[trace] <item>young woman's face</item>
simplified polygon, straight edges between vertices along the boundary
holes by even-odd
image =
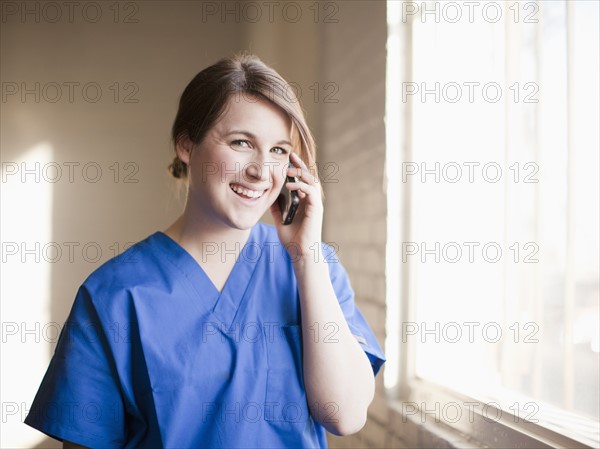
[[[275,105],[267,101],[253,97],[238,96],[230,98],[225,112],[201,142],[189,154],[188,168],[189,186],[188,202],[198,213],[216,223],[239,229],[249,229],[255,224],[277,198],[283,186],[292,147],[290,141],[291,122],[288,116]]]

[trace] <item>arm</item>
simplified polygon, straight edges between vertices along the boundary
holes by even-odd
[[[368,407],[374,396],[374,373],[368,357],[350,332],[331,281],[328,264],[322,256],[321,236],[323,213],[323,206],[321,198],[321,187],[316,175],[298,155],[292,153],[289,158],[295,167],[288,167],[288,175],[299,178],[294,182],[285,183],[288,190],[297,190],[301,201],[294,223],[282,226],[282,214],[276,202],[272,204],[270,210],[281,241],[290,253],[298,286],[302,319],[303,359],[303,372],[308,404],[312,417],[330,432],[339,435],[347,435],[359,431],[365,424]],[[323,334],[330,334],[329,328],[336,332],[331,341],[324,341]],[[318,249],[317,257],[313,258],[315,245]],[[317,336],[316,327],[320,330]]]
[[[367,415],[367,409],[373,398],[375,388],[373,370],[367,356],[349,329],[334,291],[329,274],[328,263],[323,260],[320,244],[318,258],[307,257],[293,263],[298,284],[302,317],[303,353],[303,371],[308,403],[312,416],[330,432],[339,435],[347,435],[357,432],[364,426]]]

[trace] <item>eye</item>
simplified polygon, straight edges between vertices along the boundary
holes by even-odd
[[[283,155],[288,154],[288,151],[286,149],[279,147],[275,147],[271,150],[277,152],[277,154],[279,154]]]
[[[243,147],[250,148],[250,142],[247,140],[239,139],[241,140],[235,140],[231,142],[232,146],[238,146]]]

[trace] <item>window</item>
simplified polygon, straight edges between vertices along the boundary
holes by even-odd
[[[597,448],[599,440],[599,251],[599,60],[598,1],[408,2],[388,1],[388,102],[387,106],[389,243],[387,256],[388,278],[388,354],[397,351],[401,356],[388,367],[385,381],[388,388],[398,387],[406,413],[420,412],[461,430],[473,429],[475,411],[489,423],[508,422],[525,426],[536,435],[552,435]],[[425,389],[429,394],[419,397],[418,389]]]

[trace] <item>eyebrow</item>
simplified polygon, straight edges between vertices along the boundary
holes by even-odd
[[[248,131],[240,130],[234,130],[227,132],[226,135],[227,136],[234,134],[241,134],[246,136],[250,138],[250,139],[257,140],[257,136],[252,133]],[[287,140],[281,140],[277,142],[276,141],[275,145],[285,145],[292,146],[290,142]]]

